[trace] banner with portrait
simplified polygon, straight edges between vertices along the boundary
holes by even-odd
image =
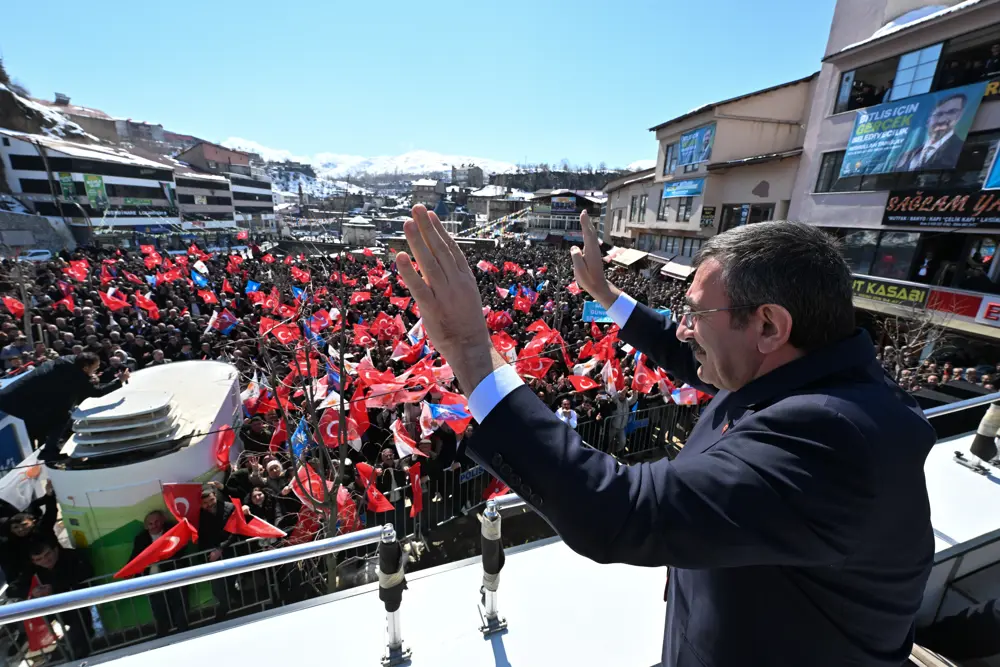
[[[678,166],[697,164],[707,162],[711,157],[717,125],[713,123],[680,135],[679,144],[679,153]]]
[[[858,110],[841,168],[839,178],[899,172],[954,169],[986,88],[986,81],[974,84],[930,93]]]

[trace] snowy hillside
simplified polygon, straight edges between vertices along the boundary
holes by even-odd
[[[644,160],[638,160],[627,165],[626,170],[629,171],[640,171],[653,168],[656,166],[656,160],[652,159],[648,159]]]
[[[335,181],[322,178],[315,178],[299,172],[281,169],[270,165],[267,170],[276,190],[298,194],[300,182],[303,192],[317,198],[324,198],[336,195],[341,195],[345,190],[351,194],[369,194],[367,189],[342,181]]]
[[[222,142],[224,146],[260,154],[265,160],[272,161],[290,160],[311,164],[321,178],[336,179],[355,174],[411,174],[450,173],[451,167],[474,163],[488,173],[505,173],[515,171],[517,166],[510,163],[484,158],[466,156],[446,155],[430,151],[416,150],[396,156],[367,157],[330,153],[318,153],[312,156],[297,156],[286,150],[269,148],[253,141],[236,137],[232,137]]]

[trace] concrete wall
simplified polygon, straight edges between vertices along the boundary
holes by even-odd
[[[722,206],[732,204],[775,204],[774,220],[787,218],[789,203],[793,195],[800,158],[792,157],[783,160],[727,170],[724,174],[713,175],[703,200],[703,204],[717,207],[715,225],[707,230],[711,232],[718,229],[721,220]]]
[[[47,218],[39,216],[11,213],[0,210],[0,231],[30,231],[34,236],[36,244],[29,249],[45,249],[55,252],[65,249],[74,250],[77,245],[70,230],[60,221],[52,221]]]
[[[804,152],[793,192],[789,219],[825,226],[868,228],[880,227],[888,191],[813,194],[824,153],[844,149],[852,132],[856,111],[832,114],[842,73],[862,66],[928,46],[1000,21],[1000,5],[993,4],[947,20],[937,26],[920,25],[874,44],[866,45],[824,64],[817,82],[804,143]],[[929,3],[918,0],[838,0],[827,53],[835,53],[847,46],[869,37],[884,24],[887,14],[890,19],[913,8],[929,4],[953,5],[958,3],[945,1]],[[981,104],[971,130],[977,132],[1000,128],[1000,100]]]

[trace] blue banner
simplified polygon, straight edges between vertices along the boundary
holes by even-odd
[[[613,321],[601,304],[595,301],[585,301],[582,318],[582,322],[612,323]],[[671,318],[671,311],[668,309],[658,309],[657,312],[666,316],[668,319]]]
[[[688,180],[676,181],[664,183],[662,199],[698,196],[703,193],[705,179],[692,179]]]
[[[682,166],[707,162],[711,157],[717,125],[713,123],[681,135],[679,142],[679,153],[678,166]]]
[[[984,190],[1000,190],[1000,160],[998,160],[998,156],[1000,156],[1000,150],[997,150],[992,164],[982,188]]]
[[[863,109],[857,111],[853,130],[847,146],[839,177],[844,178],[855,176],[902,172],[954,169],[986,88],[986,81],[965,86],[912,97]]]

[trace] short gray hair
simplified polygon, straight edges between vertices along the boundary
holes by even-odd
[[[721,265],[723,282],[731,307],[747,307],[731,312],[734,326],[741,327],[748,323],[754,307],[769,304],[781,305],[791,314],[793,325],[789,341],[794,348],[810,351],[842,339],[852,334],[855,328],[852,285],[853,277],[836,240],[817,227],[795,222],[762,222],[732,229],[709,239],[692,261],[695,268],[712,258]]]

